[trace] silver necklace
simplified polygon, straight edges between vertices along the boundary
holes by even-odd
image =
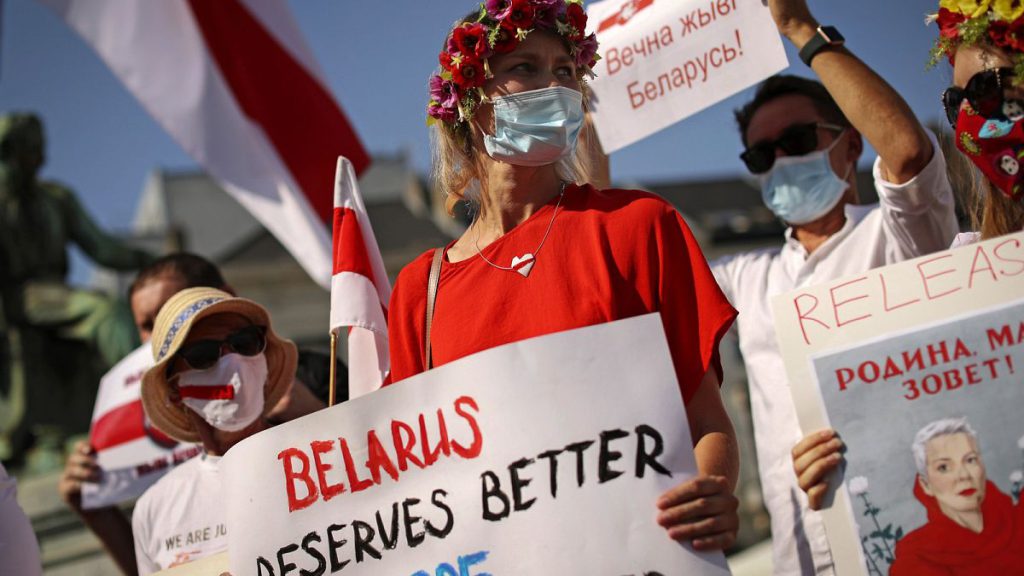
[[[546,230],[540,242],[535,250],[513,258],[511,262],[510,266],[501,266],[489,260],[482,252],[479,246],[479,229],[474,241],[474,245],[478,254],[481,259],[494,268],[505,271],[514,271],[520,274],[524,277],[528,277],[536,261],[536,256],[541,250],[547,239],[560,207],[568,182],[563,182],[561,188],[558,201],[554,208],[553,213]]]

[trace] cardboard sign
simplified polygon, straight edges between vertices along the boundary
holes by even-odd
[[[904,564],[902,573],[920,573],[923,567],[913,564],[920,540],[940,542],[944,490],[931,466],[945,457],[963,478],[952,498],[975,498],[966,507],[999,507],[1020,497],[1024,423],[1019,416],[1024,400],[1024,252],[1024,235],[1020,233],[870,271],[857,276],[780,295],[772,301],[777,330],[801,425],[805,433],[832,426],[846,443],[846,466],[833,502],[823,515],[838,574],[887,574],[894,563]],[[936,423],[965,418],[977,435],[945,433],[929,439],[929,431],[937,429]],[[978,573],[1005,573],[1000,566],[983,564],[992,560],[985,551],[966,551]],[[915,462],[913,446],[920,432],[920,455],[927,455],[923,476]],[[923,480],[936,495],[917,493]],[[948,558],[934,559],[959,574]],[[1024,548],[1018,548],[1017,567],[1024,565]],[[966,546],[971,538],[952,537]],[[963,440],[957,447],[949,442]]]
[[[729,574],[721,553],[698,553],[671,540],[655,521],[657,496],[695,475],[696,468],[685,414],[659,315],[655,314],[514,343],[473,355],[367,395],[251,437],[230,450],[222,462],[226,483],[231,573],[264,576],[344,570],[353,575],[606,574],[610,575]]]
[[[602,58],[595,68],[596,78],[590,84],[594,94],[593,117],[604,151],[609,154],[661,130],[726,98],[786,68],[788,62],[782,42],[766,6],[756,1],[742,0],[607,0],[590,5],[588,11],[588,29],[597,33]]]
[[[137,498],[173,467],[200,453],[200,447],[190,444],[181,444],[161,432],[151,425],[145,415],[140,396],[142,375],[153,363],[151,347],[147,342],[121,360],[100,380],[90,433],[90,442],[97,452],[97,459],[103,475],[99,484],[84,483],[82,487],[82,502],[84,510],[114,505]]]

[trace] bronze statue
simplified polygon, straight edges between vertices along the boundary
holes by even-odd
[[[135,270],[153,260],[149,253],[127,246],[101,230],[83,209],[70,189],[53,182],[38,180],[37,175],[45,160],[45,143],[42,122],[33,114],[18,113],[0,117],[0,314],[0,460],[17,457],[32,436],[46,436],[61,442],[66,434],[87,431],[99,375],[139,344],[126,304],[96,292],[69,287],[65,281],[68,270],[67,244],[73,242],[97,264],[118,270]]]

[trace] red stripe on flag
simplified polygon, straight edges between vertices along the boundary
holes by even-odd
[[[145,437],[144,418],[144,409],[140,399],[108,411],[93,424],[90,436],[90,441],[94,449],[100,451]]]
[[[208,49],[244,113],[262,128],[318,216],[326,223],[333,207],[333,168],[339,155],[348,157],[358,175],[369,165],[369,157],[343,112],[325,89],[263,26],[238,0],[188,0]]]
[[[333,274],[344,272],[350,272],[362,275],[371,281],[376,287],[376,283],[361,229],[356,212],[349,208],[338,207],[334,208],[333,228]]]
[[[228,385],[210,386],[179,386],[179,391],[181,398],[192,398],[202,400],[229,400],[235,398],[235,390],[233,386],[229,384]]]

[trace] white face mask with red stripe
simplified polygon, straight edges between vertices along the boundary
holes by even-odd
[[[262,415],[264,407],[264,390],[268,373],[265,355],[247,356],[231,353],[221,357],[215,366],[206,370],[189,370],[179,376],[179,393],[184,404],[199,415],[214,428],[224,431],[233,432],[244,429]]]

